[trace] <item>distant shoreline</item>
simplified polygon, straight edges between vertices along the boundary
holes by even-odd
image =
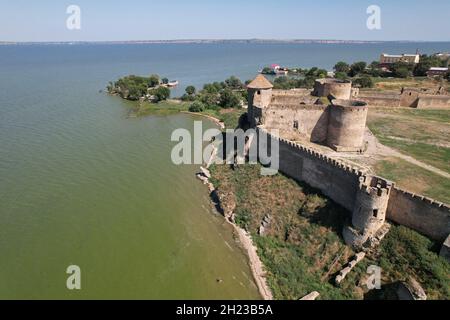
[[[319,39],[181,39],[179,40],[142,40],[120,41],[54,41],[32,42],[25,41],[23,42],[0,41],[0,45],[93,45],[120,45],[153,44],[372,44],[395,43],[450,43],[450,40],[446,41],[404,40],[390,40],[386,41],[378,40],[353,40]]]

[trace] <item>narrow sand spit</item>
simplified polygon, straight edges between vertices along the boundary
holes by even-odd
[[[233,214],[231,213],[224,213],[225,217],[225,221],[233,227],[235,231],[238,236],[240,244],[245,250],[247,254],[249,261],[250,268],[259,291],[261,295],[264,300],[273,300],[273,296],[270,289],[267,284],[266,279],[266,274],[264,270],[264,267],[257,253],[257,248],[254,244],[252,240],[251,235],[243,229],[238,226],[233,222],[231,218]],[[208,188],[210,192],[217,192],[213,184],[209,181],[208,177],[203,173],[208,170],[202,167],[201,171],[196,175]]]
[[[239,239],[240,244],[246,251],[252,273],[260,294],[264,300],[273,300],[273,296],[266,280],[266,274],[263,263],[261,261],[257,253],[257,248],[253,242],[250,234],[233,222],[233,212],[224,212],[225,220],[228,223],[233,227]],[[217,191],[213,184],[209,180],[208,176],[210,176],[209,167],[217,155],[217,148],[213,148],[213,150],[209,160],[206,165],[206,168],[201,167],[201,169],[197,176],[208,188],[209,192],[213,193]],[[214,117],[205,116],[213,120],[218,124],[224,124]]]
[[[252,240],[250,235],[246,231],[239,227],[235,224],[231,222],[227,219],[226,221],[231,224],[234,228],[239,237],[239,240],[241,244],[246,251],[250,262],[250,267],[259,291],[264,300],[273,300],[273,296],[271,291],[267,284],[265,270],[264,272],[264,267],[257,253],[257,249]]]
[[[207,115],[200,113],[191,112],[187,111],[181,111],[181,113],[190,114],[200,116],[207,118],[212,121],[222,129],[222,130],[225,129],[225,126],[223,122],[216,118],[212,116]]]

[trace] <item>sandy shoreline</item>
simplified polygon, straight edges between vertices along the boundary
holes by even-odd
[[[216,118],[212,116],[200,113],[193,112],[187,111],[181,111],[181,113],[189,114],[194,115],[201,116],[207,118],[212,121],[222,129],[222,130],[225,129],[225,126],[223,122]]]
[[[232,226],[234,230],[237,234],[239,238],[239,242],[243,249],[245,249],[246,254],[249,260],[249,264],[253,277],[258,288],[260,294],[264,300],[273,300],[273,296],[271,291],[267,283],[266,278],[266,274],[264,270],[264,266],[259,257],[257,253],[257,248],[254,244],[250,234],[246,231],[234,223],[230,218],[232,215],[232,213],[224,213],[225,221]],[[207,177],[201,173],[198,173],[197,176],[208,188],[211,193],[217,192],[217,190]]]
[[[234,223],[230,217],[234,214],[231,212],[224,212],[225,221],[233,227],[239,238],[239,242],[243,249],[244,249],[249,260],[249,265],[254,279],[261,297],[265,300],[273,300],[273,295],[267,283],[265,268],[257,253],[257,249],[249,233]],[[196,175],[208,188],[209,192],[218,192],[214,185],[210,182],[208,177],[204,173],[205,169],[202,168],[202,172]],[[225,128],[224,124],[218,119],[211,116],[198,113],[186,112],[185,113],[200,115],[213,121],[223,129]],[[215,153],[213,153],[207,167],[211,162],[211,160],[215,157]]]
[[[264,270],[264,266],[259,257],[257,253],[257,248],[254,244],[250,234],[249,234],[243,229],[238,226],[234,223],[226,219],[227,222],[232,225],[237,234],[238,234],[240,243],[247,253],[249,260],[249,264],[259,292],[264,300],[273,300],[273,296],[271,291],[267,283],[266,278],[266,274]]]

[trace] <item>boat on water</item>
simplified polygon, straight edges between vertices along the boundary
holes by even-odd
[[[273,64],[269,67],[267,67],[262,70],[258,71],[263,74],[267,74],[279,76],[284,76],[288,75],[288,69],[280,66],[281,65],[275,64]]]
[[[169,81],[167,84],[168,87],[174,87],[178,86],[179,82],[180,81],[174,80],[173,81]]]

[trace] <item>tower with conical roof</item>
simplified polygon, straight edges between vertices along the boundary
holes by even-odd
[[[248,119],[252,127],[261,124],[262,119],[261,118],[263,113],[262,109],[267,107],[270,105],[272,98],[272,92],[273,86],[264,76],[260,74],[251,82],[247,85],[248,95]]]

